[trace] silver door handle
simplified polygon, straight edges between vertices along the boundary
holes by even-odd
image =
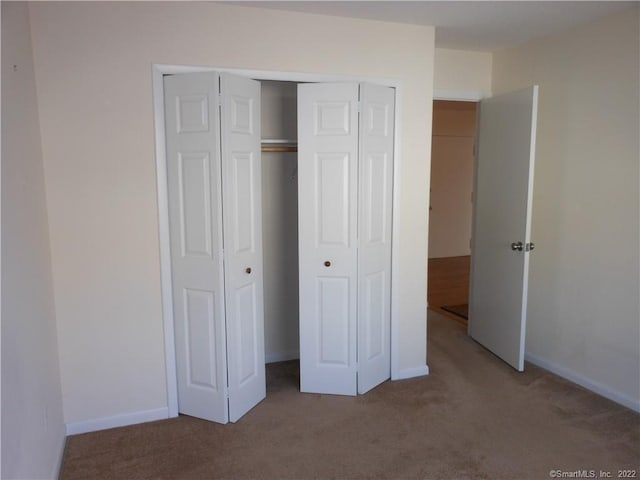
[[[512,243],[511,244],[511,250],[516,251],[523,251],[523,243],[521,242],[514,242]]]
[[[527,243],[525,247],[525,251],[530,251],[534,250],[535,246],[533,242],[529,243]]]

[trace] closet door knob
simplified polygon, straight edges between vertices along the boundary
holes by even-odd
[[[249,274],[250,274],[252,270],[251,267],[247,267],[245,270],[246,273]]]
[[[331,266],[331,262],[329,261],[325,261],[324,264],[325,267],[329,267]]]

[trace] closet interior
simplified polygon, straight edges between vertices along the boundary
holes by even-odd
[[[263,255],[264,281],[264,326],[265,358],[266,364],[299,359],[299,302],[298,247],[297,104],[297,82],[261,81],[261,122]],[[298,363],[294,370],[298,373]],[[295,388],[300,388],[296,380]],[[269,384],[269,373],[266,380]]]

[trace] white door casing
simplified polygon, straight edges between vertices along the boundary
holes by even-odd
[[[359,132],[360,147],[359,151],[358,256],[358,393],[363,394],[389,378],[391,373],[390,342],[391,256],[392,190],[394,138],[395,93],[392,88],[364,83],[360,85],[360,102],[361,106]]]
[[[522,90],[496,96],[480,102],[479,113],[477,154],[475,179],[470,298],[469,335],[519,371],[524,371],[524,361],[529,261],[531,241],[531,215],[537,115],[538,87],[533,86]]]
[[[402,98],[404,90],[402,82],[396,79],[369,77],[354,78],[350,76],[315,74],[286,71],[235,69],[184,65],[152,64],[152,71],[157,199],[159,214],[158,220],[164,340],[168,411],[168,417],[176,417],[178,413],[178,399],[176,345],[176,336],[174,320],[171,250],[167,171],[168,157],[166,147],[164,92],[164,76],[205,72],[223,71],[259,80],[283,81],[308,83],[315,82],[349,82],[354,81],[371,82],[392,87],[396,92],[395,133],[393,192],[393,238],[397,240],[400,230],[399,202],[394,201],[401,197],[401,147],[398,137],[402,124]],[[400,379],[429,373],[426,365],[418,371],[414,369],[404,370],[400,369],[398,337],[392,333],[397,332],[399,319],[398,290],[392,291],[392,311],[391,315],[392,335],[392,350],[391,371],[392,379]],[[398,274],[399,242],[394,241],[392,245],[392,269],[394,276]],[[459,98],[475,100],[480,98],[479,93],[477,98]]]
[[[262,246],[262,210],[260,128],[260,82],[226,73],[220,73],[221,106],[222,172],[223,196],[226,309],[229,409],[230,421],[235,422],[266,396],[264,342],[263,269]]]
[[[222,212],[218,94],[218,76],[215,72],[165,76],[164,85],[166,140],[166,154],[173,295],[177,384],[180,412],[220,423],[227,423],[227,381],[223,267],[222,252]]]
[[[302,84],[298,86],[298,128],[299,248],[300,350],[301,392],[355,395],[357,390],[357,320],[356,316],[357,262],[356,240],[357,230],[358,122],[358,83],[339,84]]]

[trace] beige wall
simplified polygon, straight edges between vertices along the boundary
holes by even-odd
[[[402,80],[401,148],[399,274],[393,281],[399,297],[398,369],[404,373],[421,372],[426,362],[426,258],[434,28],[290,13],[203,2],[192,3],[44,2],[31,4],[32,29],[51,231],[51,242],[65,415],[67,423],[164,408],[167,404],[164,365],[155,175],[151,73],[151,63],[202,65],[348,75],[393,77]]]
[[[476,129],[476,104],[472,102],[435,101],[433,117],[431,179],[429,226],[429,258],[453,257],[470,255],[470,246],[472,215],[471,195],[473,188],[474,148]]]
[[[477,99],[491,96],[491,74],[492,53],[436,48],[434,60],[434,87],[437,98],[443,99],[458,98],[450,94],[463,92],[477,94]]]
[[[639,30],[638,7],[627,12],[510,50],[496,53],[493,60],[493,92],[500,93],[536,83],[540,85],[533,216],[533,240],[537,247],[531,258],[527,338],[526,353],[540,364],[636,409],[640,409],[639,226]]]
[[[297,153],[263,152],[262,157],[263,246],[264,270],[264,315],[265,355],[268,362],[286,360],[299,357],[298,251],[298,216]],[[295,140],[297,136],[297,84],[288,82],[267,82],[262,82],[261,92],[262,138]]]
[[[58,357],[45,189],[27,5],[23,3],[2,2],[2,281],[2,363],[2,467],[0,476],[4,479],[23,478],[56,478],[65,437]]]

